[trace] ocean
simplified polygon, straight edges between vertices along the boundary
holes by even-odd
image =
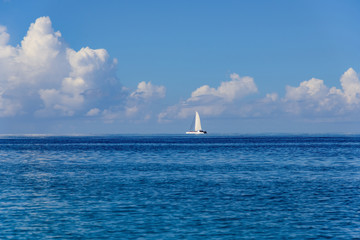
[[[0,239],[326,239],[360,239],[360,136],[246,136],[236,135],[226,136],[209,134],[200,136],[176,135],[46,136],[0,136]]]

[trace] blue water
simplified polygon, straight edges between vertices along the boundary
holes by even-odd
[[[360,238],[360,137],[352,136],[317,137],[313,136],[183,136],[170,135],[166,136],[110,136],[76,137],[0,137],[0,239],[214,239],[349,239]]]

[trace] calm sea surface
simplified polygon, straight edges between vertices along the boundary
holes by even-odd
[[[182,136],[178,135],[156,136],[139,136],[48,137],[0,137],[0,239],[215,239],[360,239],[360,137],[270,136]]]

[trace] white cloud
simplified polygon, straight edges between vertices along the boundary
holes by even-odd
[[[334,87],[329,88],[325,85],[323,80],[313,78],[307,81],[302,82],[298,87],[294,87],[286,86],[286,96],[282,99],[283,103],[282,107],[284,111],[289,113],[311,117],[315,115],[331,117],[332,116],[336,116],[352,114],[354,110],[358,110],[360,107],[360,82],[357,73],[350,67],[341,77],[340,82],[343,89],[338,89]]]
[[[144,119],[150,117],[148,105],[154,100],[164,98],[166,90],[164,86],[154,85],[150,82],[140,82],[136,90],[132,92],[121,85],[116,75],[117,60],[110,57],[106,49],[92,49],[88,47],[82,48],[78,51],[71,49],[64,41],[60,32],[53,29],[50,17],[40,17],[30,25],[26,35],[17,47],[7,45],[10,37],[5,26],[0,26],[0,117],[17,116],[53,117],[57,116],[88,117],[98,117],[107,122],[112,122],[119,118],[138,117],[141,113]]]
[[[30,66],[33,68],[49,67],[49,62],[55,61],[57,56],[61,53],[59,52],[64,49],[64,46],[60,39],[61,36],[61,32],[54,32],[51,22],[49,17],[39,17],[35,22],[31,24],[26,36],[24,38],[21,43],[21,48],[19,48],[19,53],[18,60],[25,65]]]
[[[324,85],[323,80],[313,78],[308,81],[305,81],[301,83],[299,87],[295,87],[287,86],[286,89],[286,94],[285,99],[287,100],[296,101],[306,99],[317,99],[324,98],[328,93],[328,88]]]
[[[88,48],[83,48],[77,52],[71,49],[67,49],[67,60],[69,61],[70,67],[69,77],[65,77],[62,81],[58,89],[42,89],[38,91],[45,105],[47,110],[60,110],[65,115],[72,115],[76,112],[87,106],[92,107],[96,106],[105,108],[108,106],[99,106],[95,102],[95,100],[100,100],[109,95],[107,88],[109,85],[119,89],[113,93],[116,94],[121,94],[121,87],[116,81],[114,69],[116,61],[111,61],[105,49],[99,49],[95,50]],[[111,94],[110,97],[116,97]]]
[[[231,74],[231,81],[226,82],[222,82],[218,88],[214,88],[204,85],[193,91],[190,98],[176,105],[169,107],[158,115],[159,121],[167,121],[176,118],[185,118],[191,116],[195,111],[199,111],[203,115],[209,115],[216,116],[222,114],[226,114],[235,117],[257,117],[264,118],[273,117],[273,118],[294,116],[309,119],[332,119],[346,118],[360,113],[360,82],[358,74],[350,67],[342,76],[340,80],[341,85],[341,89],[326,86],[323,80],[315,78],[302,82],[297,86],[286,86],[286,91],[285,96],[281,97],[276,93],[268,93],[263,99],[254,99],[249,102],[235,100],[257,92],[257,88],[252,78],[248,77],[241,78],[236,74]]]
[[[359,104],[360,100],[360,83],[359,78],[356,72],[351,68],[349,68],[342,76],[340,80],[343,89],[342,94],[341,92],[336,90],[337,89],[332,90],[334,93],[341,94],[346,98],[347,103],[350,104]]]
[[[47,117],[52,116],[94,116],[107,109],[115,108],[119,111],[125,111],[126,99],[126,94],[116,76],[116,70],[117,60],[111,58],[105,49],[93,49],[86,47],[76,51],[68,47],[63,40],[59,31],[54,31],[49,17],[40,17],[30,25],[26,35],[19,46],[15,47],[8,45],[9,37],[6,27],[0,26],[0,117],[24,115]]]
[[[126,113],[124,113],[128,116],[132,116],[138,112],[139,110],[137,106],[133,106],[131,107],[126,107]]]
[[[205,85],[201,86],[191,93],[191,97],[184,101],[174,106],[169,107],[163,112],[158,115],[159,121],[167,121],[167,119],[178,118],[185,118],[191,115],[196,111],[200,112],[203,115],[211,115],[213,116],[218,115],[226,111],[233,111],[235,106],[236,106],[235,101],[251,94],[257,93],[258,89],[252,77],[240,77],[238,74],[234,73],[230,75],[230,81],[222,82],[219,87],[215,88]]]
[[[360,113],[360,82],[358,74],[350,67],[340,78],[341,88],[328,87],[323,80],[315,78],[302,82],[297,86],[286,86],[286,92],[283,97],[276,93],[269,93],[260,99],[244,100],[246,96],[257,93],[258,89],[252,77],[240,77],[237,73],[230,74],[230,80],[222,82],[216,87],[204,85],[192,91],[189,98],[160,112],[166,101],[159,101],[166,96],[166,88],[149,82],[141,81],[135,90],[131,90],[121,85],[116,75],[117,60],[110,57],[109,53],[104,49],[92,49],[88,47],[82,48],[78,51],[71,49],[64,41],[60,32],[53,29],[50,17],[41,17],[31,24],[26,35],[17,47],[9,45],[10,36],[5,26],[0,26],[0,117],[27,116],[45,117],[64,116],[100,118],[107,122],[112,122],[122,118],[147,120],[159,112],[158,116],[161,121],[177,118],[185,118],[193,115],[195,111],[199,111],[201,115],[216,116],[223,114],[239,117],[265,117],[272,116],[276,118],[280,115],[310,117],[321,117],[348,116],[355,113]]]
[[[21,104],[15,101],[10,101],[9,99],[3,98],[2,93],[0,93],[0,117],[7,117],[16,115],[16,114],[21,108]]]
[[[151,84],[151,82],[145,83],[147,82],[143,81],[139,83],[137,89],[133,92],[131,93],[130,97],[140,99],[149,99],[164,98],[166,90],[164,86],[156,86]]]
[[[5,26],[1,26],[0,24],[0,46],[4,46],[8,43],[10,36],[6,31],[7,31],[7,28]]]
[[[150,82],[146,83],[145,81],[141,81],[138,85],[136,90],[129,94],[126,105],[125,112],[125,116],[129,118],[135,118],[143,120],[149,120],[152,115],[152,111],[157,108],[156,104],[158,100],[165,97],[166,89],[164,86],[160,86],[154,85]],[[152,104],[151,109],[148,105]]]
[[[273,102],[277,101],[279,97],[277,93],[268,93],[267,95],[266,93],[266,97],[262,100],[265,102]]]
[[[255,83],[254,82],[253,78],[249,77],[240,77],[238,74],[234,73],[230,75],[231,80],[226,82],[222,82],[220,86],[216,89],[212,88],[207,85],[202,86],[192,92],[191,97],[187,101],[200,101],[205,98],[211,97],[212,98],[221,98],[227,102],[231,102],[236,99],[241,98],[252,93],[256,93],[258,91]]]
[[[100,113],[100,109],[96,108],[92,108],[94,109],[89,110],[86,115],[87,116],[96,116]]]

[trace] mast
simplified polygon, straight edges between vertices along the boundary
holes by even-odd
[[[202,129],[200,119],[198,112],[196,110],[195,121],[195,131],[203,130]]]

